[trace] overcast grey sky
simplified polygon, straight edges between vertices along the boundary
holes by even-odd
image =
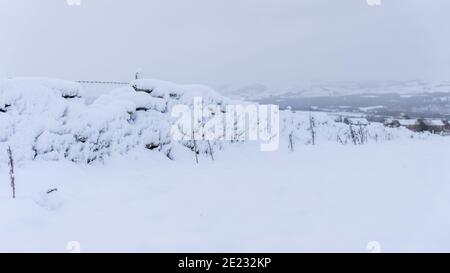
[[[422,79],[429,80],[450,79],[450,0],[382,0],[382,6],[372,7],[362,0],[82,0],[82,6],[68,6],[65,0],[0,0],[0,75],[13,76],[45,76],[69,79],[118,80],[129,80],[137,69],[141,67],[147,77],[183,82],[211,84],[266,81],[274,83],[293,83],[303,80],[391,80]]]

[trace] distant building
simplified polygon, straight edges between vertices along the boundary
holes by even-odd
[[[397,128],[401,127],[401,125],[399,121],[399,120],[390,119],[386,119],[384,122],[384,124],[386,127],[393,128]]]
[[[446,128],[448,128],[448,122],[441,120],[423,120],[423,121],[427,128],[427,130],[433,133],[440,133],[446,131]]]
[[[421,132],[428,131],[434,133],[450,132],[450,125],[448,121],[442,120],[418,119],[401,119],[397,120],[391,119],[385,120],[385,126],[392,128],[396,128],[403,127],[415,132]]]
[[[400,127],[404,127],[413,131],[418,132],[423,131],[424,127],[423,129],[422,123],[420,120],[414,119],[403,119],[399,120]]]
[[[411,119],[401,119],[397,120],[391,119],[389,119],[385,121],[385,126],[392,128],[396,128],[403,127],[407,128],[413,131],[417,131],[420,124],[419,120]]]
[[[446,132],[450,132],[450,122],[447,120],[443,120],[443,121],[445,125],[444,127]]]

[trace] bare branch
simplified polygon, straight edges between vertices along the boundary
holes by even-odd
[[[11,147],[8,147],[7,151],[9,160],[8,166],[9,164],[10,169],[9,173],[10,177],[11,186],[13,194],[13,199],[17,198],[16,197],[15,177],[14,166],[14,161],[12,152]]]

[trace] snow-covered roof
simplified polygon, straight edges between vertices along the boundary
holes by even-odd
[[[413,119],[400,119],[402,120],[398,120],[401,126],[412,126],[417,124],[417,120]]]
[[[386,120],[385,118],[385,123],[392,123],[396,121],[395,119],[387,118]]]
[[[441,120],[426,120],[425,123],[430,126],[445,126],[445,123]]]

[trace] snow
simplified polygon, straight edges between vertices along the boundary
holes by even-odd
[[[154,97],[163,98],[167,100],[171,98],[175,99],[181,103],[192,104],[194,97],[201,97],[205,99],[205,104],[216,103],[222,104],[226,102],[232,101],[220,95],[215,91],[205,86],[199,85],[182,85],[169,82],[165,81],[148,79],[141,79],[133,82],[131,84],[136,91],[145,92],[149,94]]]
[[[410,120],[402,119],[400,120],[399,121],[400,125],[403,126],[413,126],[417,124],[417,120],[413,119]]]
[[[441,120],[425,120],[425,122],[427,125],[434,126],[445,126],[445,123]]]
[[[31,78],[6,80],[0,83],[0,150],[5,150],[10,145],[17,161],[23,161],[40,159],[51,160],[68,160],[79,163],[91,163],[115,155],[122,155],[132,151],[149,147],[163,153],[171,159],[176,157],[175,151],[177,143],[173,142],[170,135],[171,127],[174,121],[170,109],[179,104],[186,105],[192,109],[195,97],[201,97],[203,106],[218,105],[224,113],[228,105],[237,103],[245,106],[245,102],[234,101],[220,95],[210,88],[197,85],[183,85],[157,80],[136,80],[128,86],[117,88],[99,97],[89,104],[81,95],[83,91],[82,86],[76,83],[61,80]],[[413,133],[407,130],[386,128],[380,123],[369,124],[364,118],[348,117],[350,123],[370,125],[358,132],[345,124],[338,122],[332,117],[323,113],[314,113],[283,111],[281,114],[283,131],[280,137],[286,139],[291,135],[304,146],[312,143],[310,117],[315,121],[314,136],[317,141],[326,142],[338,142],[342,144],[400,139],[419,138],[426,138],[430,135]],[[198,146],[201,153],[208,153],[210,143],[199,142]],[[230,142],[214,141],[212,145],[214,149],[222,149]],[[210,115],[200,122],[204,124],[210,119],[214,118],[214,109],[206,108]],[[193,151],[194,145],[191,141],[184,141],[180,144]],[[6,155],[0,152],[0,162],[6,162]],[[193,132],[183,132],[190,136]],[[357,142],[356,135],[360,138]]]
[[[364,112],[369,112],[371,111],[385,108],[385,106],[383,106],[379,105],[379,106],[361,107],[359,109]]]
[[[102,160],[106,157],[117,154],[125,154],[133,149],[149,145],[155,146],[169,157],[173,157],[170,133],[172,118],[169,111],[176,104],[185,104],[192,107],[195,96],[202,96],[205,104],[218,104],[224,106],[227,100],[209,88],[197,85],[178,85],[160,81],[148,80],[139,80],[128,86],[115,89],[99,97],[89,104],[80,96],[83,92],[81,85],[72,82],[57,80],[32,78],[34,79],[17,79],[7,80],[0,83],[0,150],[6,150],[6,146],[11,146],[18,161],[38,159],[57,160],[66,159],[76,162],[89,163]],[[153,90],[152,92],[136,92],[135,85]],[[0,161],[6,162],[6,156],[0,153]]]
[[[248,100],[256,100],[265,99],[273,97],[281,97],[286,98],[293,97],[297,98],[302,97],[341,96],[358,95],[362,95],[367,98],[374,97],[384,94],[400,94],[401,97],[406,98],[419,95],[434,93],[450,93],[450,84],[447,82],[404,81],[349,82],[311,81],[303,81],[295,84],[284,85],[269,83],[236,84],[217,86],[217,89],[223,94],[233,98],[242,98]]]
[[[123,88],[113,89],[115,90],[111,91],[111,95],[116,96],[118,100],[131,101],[136,107],[136,109],[151,110],[155,110],[163,113],[168,111],[167,106],[167,101],[161,98],[156,98],[149,95],[141,92],[137,92],[131,87],[125,87]]]
[[[82,252],[366,252],[366,245],[372,241],[379,241],[384,252],[448,252],[450,244],[448,211],[450,207],[449,173],[436,170],[445,170],[450,162],[450,156],[441,150],[450,148],[447,138],[427,141],[399,141],[361,146],[325,145],[305,146],[295,153],[289,153],[285,148],[275,153],[261,153],[256,146],[240,145],[234,146],[217,155],[216,161],[202,159],[201,164],[195,165],[189,153],[175,162],[166,160],[157,153],[138,153],[110,159],[104,165],[88,166],[65,162],[51,162],[37,161],[20,164],[17,173],[18,199],[11,201],[5,166],[0,167],[0,252],[66,252],[67,242],[80,242]],[[43,198],[43,193],[54,186],[59,189],[57,193]]]
[[[36,79],[19,80],[15,79],[4,82],[0,87],[0,105],[4,105],[5,111],[0,112],[0,149],[6,150],[7,146],[11,146],[18,161],[38,159],[55,160],[67,159],[75,162],[86,163],[103,160],[112,155],[125,154],[135,149],[141,149],[148,145],[156,147],[170,158],[174,157],[170,131],[173,121],[171,110],[173,106],[181,104],[193,107],[195,97],[201,97],[204,105],[219,105],[222,111],[226,111],[226,106],[235,102],[220,95],[206,87],[195,85],[182,85],[152,80],[137,80],[129,86],[115,89],[99,97],[89,105],[82,97],[76,96],[67,98],[66,94],[82,94],[79,84],[55,80]],[[318,113],[313,115],[317,120],[317,139],[335,142],[336,138],[345,139],[354,133],[348,126],[335,122],[329,115]],[[295,129],[304,144],[308,144],[309,113],[298,112],[294,114],[282,113],[283,120],[289,123],[296,122]],[[375,124],[366,130],[378,140],[396,137],[421,137],[400,130],[390,131],[380,124]],[[214,142],[213,145],[222,150],[223,143]],[[184,142],[185,147],[193,149],[192,143]],[[0,153],[0,161],[6,162],[6,156]],[[203,153],[209,148],[199,143]],[[362,119],[352,118],[359,123]],[[288,120],[292,117],[296,121]]]
[[[15,78],[7,81],[20,84],[22,83],[26,83],[33,86],[37,85],[41,85],[47,87],[60,93],[64,97],[74,97],[81,96],[83,91],[81,85],[75,82],[65,80],[45,78]]]
[[[83,252],[365,252],[368,242],[378,241],[385,252],[412,251],[437,252],[450,251],[449,221],[447,216],[450,206],[449,172],[444,172],[450,162],[450,154],[441,152],[450,148],[449,138],[427,133],[416,133],[404,128],[388,128],[377,122],[358,127],[348,125],[325,113],[281,111],[280,149],[270,153],[261,152],[258,141],[213,141],[214,160],[205,153],[209,147],[199,140],[199,164],[195,163],[193,150],[190,141],[175,142],[171,139],[170,128],[172,124],[171,109],[179,103],[193,107],[195,97],[201,96],[205,105],[214,104],[225,110],[226,104],[239,103],[220,95],[210,88],[196,85],[184,85],[154,80],[140,80],[108,92],[88,103],[83,96],[83,87],[76,83],[49,79],[14,79],[0,82],[0,200],[0,252],[66,252],[68,242],[79,242]],[[12,201],[6,147],[12,147],[16,168],[17,199]]]

